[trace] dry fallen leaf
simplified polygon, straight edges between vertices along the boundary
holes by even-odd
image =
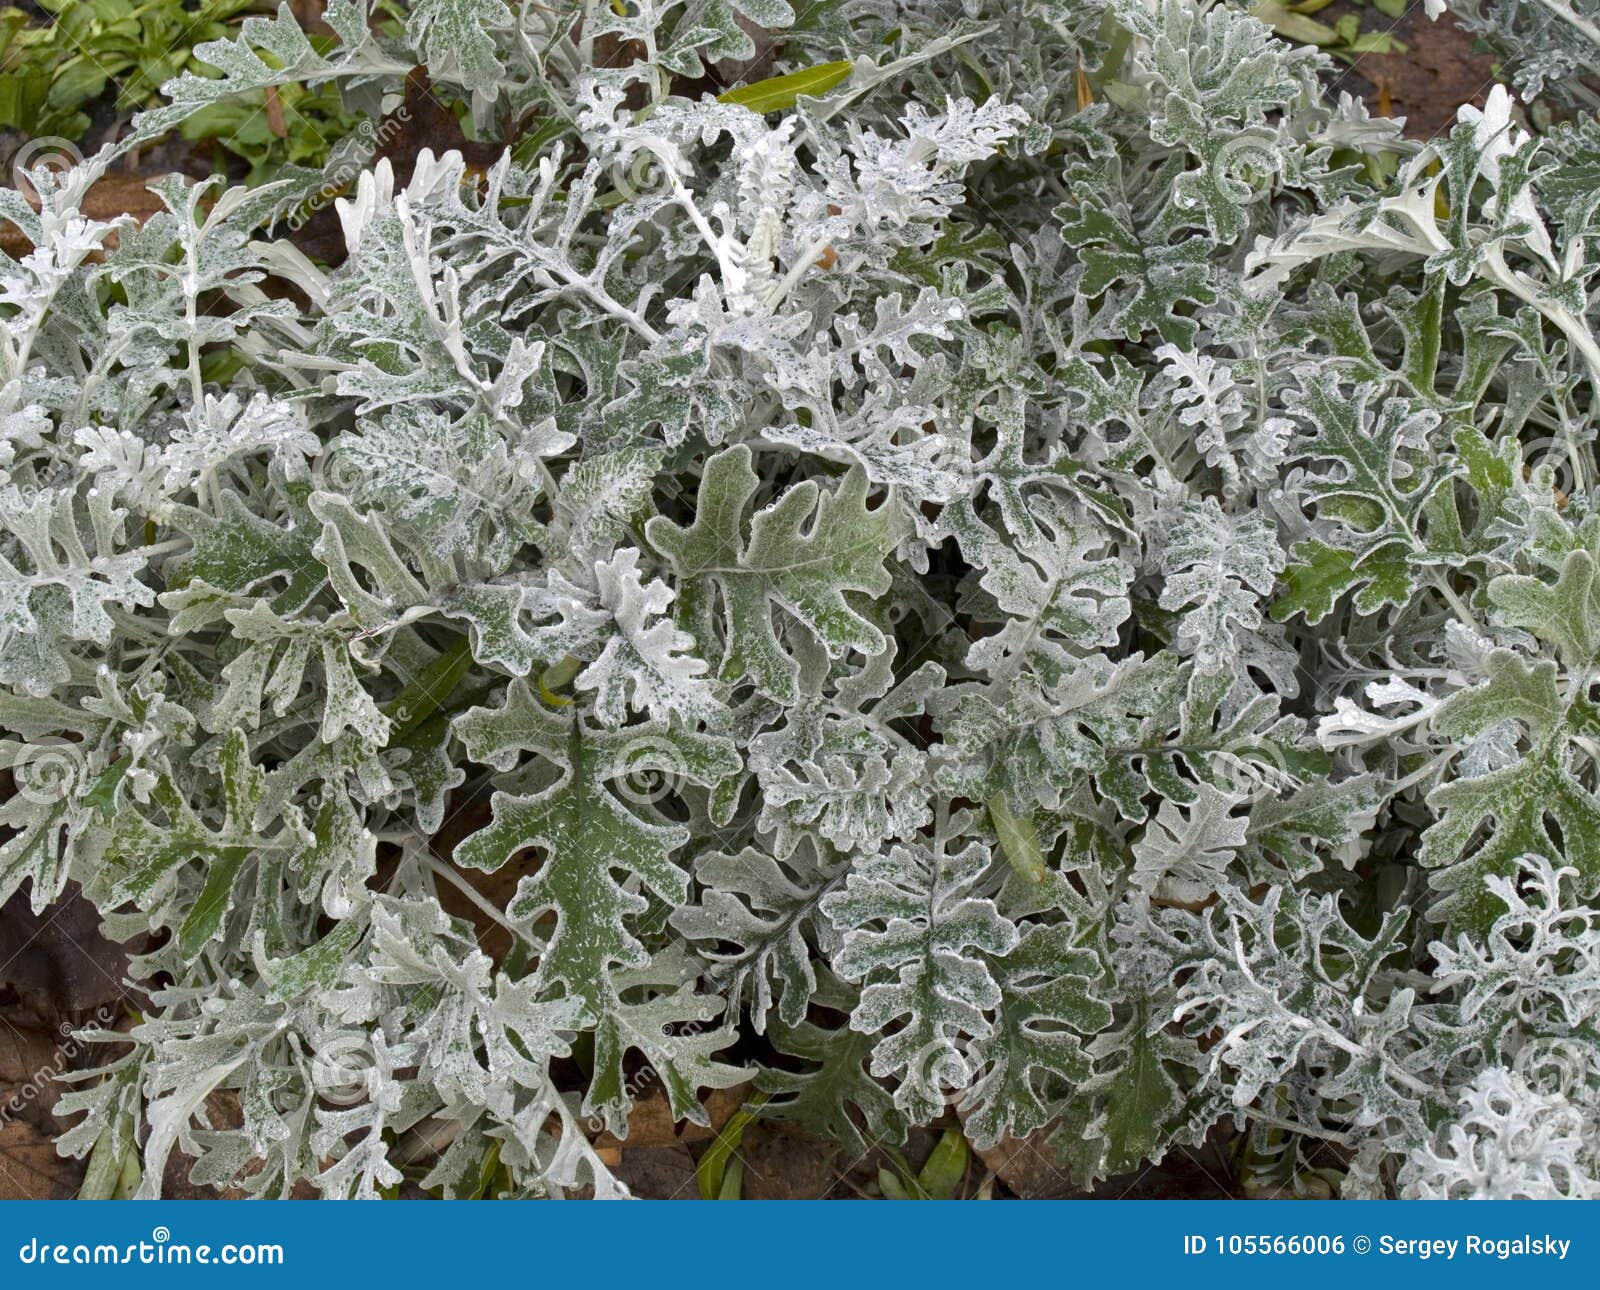
[[[711,1090],[702,1101],[711,1122],[710,1128],[692,1123],[674,1124],[665,1094],[657,1090],[650,1091],[636,1101],[628,1121],[629,1132],[625,1141],[620,1141],[608,1132],[603,1132],[594,1140],[597,1150],[618,1147],[631,1148],[702,1142],[711,1139],[743,1103],[750,1086],[746,1083],[732,1088]]]
[[[81,1184],[84,1165],[80,1162],[58,1156],[50,1138],[35,1126],[21,1119],[0,1121],[0,1200],[41,1199],[68,1199],[74,1196]]]
[[[107,1005],[138,1004],[125,985],[129,947],[113,944],[100,935],[98,913],[80,894],[76,883],[69,883],[62,901],[42,916],[33,915],[26,891],[16,892],[0,909],[0,985],[16,991],[24,1008],[47,1029],[53,1029],[66,1017],[77,1020],[79,1015]]]

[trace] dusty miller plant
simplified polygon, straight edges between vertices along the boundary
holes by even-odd
[[[60,1146],[93,1157],[92,1187],[137,1156],[148,1196],[180,1149],[195,1181],[261,1195],[377,1196],[409,1180],[446,1197],[479,1194],[489,1161],[522,1193],[623,1192],[591,1144],[601,1127],[621,1136],[642,1090],[702,1123],[706,1091],[752,1083],[762,1109],[860,1153],[952,1116],[978,1147],[1034,1135],[1082,1187],[1231,1127],[1252,1187],[1347,1194],[1581,1196],[1600,1188],[1600,685],[1594,272],[1600,144],[1592,125],[1531,139],[1504,89],[1427,147],[1319,88],[1320,58],[1225,4],[842,1],[795,27],[785,3],[524,6],[445,0],[410,5],[406,45],[372,36],[363,0],[328,8],[341,42],[317,52],[284,13],[205,53],[221,75],[178,80],[129,138],[149,139],[216,97],[285,79],[333,84],[376,114],[419,61],[492,125],[520,112],[542,125],[483,173],[425,152],[404,186],[381,160],[337,204],[348,255],[316,266],[275,229],[326,177],[293,173],[255,192],[168,179],[149,222],[86,218],[82,198],[115,149],[0,206],[35,249],[4,267],[0,760],[11,772],[0,887],[45,909],[76,881],[130,948],[140,1012],[63,1105],[87,1113]],[[705,67],[753,55],[756,27],[777,47],[772,111],[711,97]]]
[[[1600,4],[1589,0],[1426,0],[1429,14],[1436,18],[1448,8],[1458,21],[1499,55],[1517,88],[1530,97],[1544,94],[1561,104],[1578,105],[1592,112],[1600,103]]]

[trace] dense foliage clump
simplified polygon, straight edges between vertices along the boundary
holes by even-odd
[[[939,1120],[981,1147],[1034,1135],[1083,1186],[1234,1125],[1257,1187],[1414,1196],[1586,1196],[1600,1189],[1600,521],[1595,505],[1600,131],[1590,119],[1530,138],[1503,88],[1428,146],[1320,89],[1321,54],[1286,44],[1240,7],[1178,0],[843,0],[796,15],[783,0],[546,5],[421,0],[377,23],[367,0],[334,0],[314,44],[289,15],[249,19],[102,154],[0,201],[35,249],[2,269],[0,763],[12,770],[0,886],[46,908],[75,880],[98,906],[148,1002],[66,1104],[89,1113],[61,1144],[113,1183],[136,1157],[151,1195],[175,1149],[193,1158],[193,1180],[253,1193],[373,1196],[409,1179],[448,1197],[480,1193],[488,1160],[524,1192],[621,1191],[592,1142],[656,1089],[678,1119],[705,1121],[704,1094],[752,1081],[761,1109],[861,1153]],[[293,84],[381,120],[418,65],[504,153],[485,170],[424,151],[404,183],[361,130],[325,160],[250,190],[169,178],[144,225],[80,214],[86,190],[115,158],[232,96]],[[282,233],[335,191],[346,256],[319,266]]]

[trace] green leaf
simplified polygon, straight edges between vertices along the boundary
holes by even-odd
[[[793,702],[800,665],[782,645],[772,610],[779,607],[836,658],[852,650],[871,656],[883,652],[886,642],[880,629],[849,603],[849,594],[883,595],[891,583],[882,562],[896,541],[889,505],[867,508],[867,478],[858,470],[851,470],[831,493],[810,480],[795,485],[751,517],[750,505],[759,485],[748,448],[741,445],[716,454],[704,466],[693,523],[684,528],[659,515],[646,524],[648,539],[668,558],[679,576],[678,617],[707,657],[721,658],[720,678],[733,682],[749,675],[766,693],[783,702]]]
[[[767,1099],[766,1094],[758,1094],[729,1118],[697,1163],[696,1176],[702,1200],[737,1199],[738,1173],[742,1166],[736,1155],[746,1127],[758,1117],[760,1107]],[[734,1195],[726,1194],[732,1178]]]
[[[1278,0],[1260,0],[1250,8],[1250,15],[1267,24],[1278,34],[1288,40],[1299,41],[1318,46],[1332,45],[1340,39],[1339,33],[1331,27],[1291,10]]]
[[[1059,1110],[1063,1092],[1084,1087],[1093,1069],[1085,1048],[1091,1038],[1111,1024],[1112,1013],[1105,997],[1102,966],[1094,953],[1073,942],[1078,930],[1070,923],[1033,927],[1006,956],[993,964],[1003,993],[992,1034],[973,1042],[966,1059],[977,1075],[959,1105],[965,1131],[980,1149],[994,1146],[1010,1135],[1021,1139],[1049,1124]]]
[[[1424,833],[1419,858],[1433,873],[1430,883],[1440,894],[1433,913],[1454,927],[1484,930],[1505,910],[1504,902],[1490,890],[1489,878],[1514,875],[1524,856],[1540,856],[1575,869],[1575,885],[1583,898],[1600,891],[1600,800],[1573,774],[1570,765],[1575,741],[1600,726],[1600,717],[1586,695],[1564,696],[1558,686],[1554,661],[1530,662],[1499,648],[1488,655],[1488,681],[1454,695],[1441,705],[1435,722],[1445,736],[1466,740],[1509,721],[1525,730],[1530,748],[1506,766],[1439,785],[1428,797],[1437,819]],[[1518,579],[1507,591],[1509,604],[1526,605],[1530,579]],[[1569,558],[1565,572],[1577,569]]]
[[[652,897],[673,908],[686,902],[689,876],[673,859],[691,835],[682,825],[662,823],[633,806],[610,786],[631,776],[659,774],[669,783],[714,784],[740,765],[730,741],[650,724],[604,733],[587,728],[575,707],[558,713],[541,705],[523,681],[516,681],[498,710],[475,708],[457,719],[456,730],[473,759],[508,768],[527,749],[556,779],[538,793],[493,793],[493,822],[462,840],[453,856],[458,865],[496,871],[521,852],[537,852],[537,870],[520,882],[506,913],[541,948],[540,978],[582,1002],[594,1026],[595,1058],[585,1110],[605,1115],[614,1132],[623,1133],[632,1096],[621,1067],[628,1049],[643,1050],[662,1079],[674,1117],[706,1122],[694,1090],[734,1082],[733,1069],[707,1061],[707,1054],[727,1041],[720,1032],[694,1028],[682,1040],[663,1035],[662,1025],[706,1020],[723,1006],[683,992],[637,1005],[624,1000],[631,975],[652,970],[652,960],[638,934]],[[532,929],[550,915],[554,928],[536,936]]]
[[[1137,1001],[1128,1027],[1103,1033],[1088,1050],[1104,1064],[1093,1079],[1067,1102],[1061,1125],[1050,1138],[1074,1177],[1086,1186],[1099,1179],[1131,1170],[1160,1152],[1172,1123],[1184,1105],[1184,1092],[1174,1075],[1174,1067],[1181,1068],[1187,1055],[1182,1042],[1165,1035]]]
[[[495,86],[506,70],[496,56],[496,46],[490,32],[513,24],[512,11],[500,0],[414,0],[407,21],[407,35],[426,58],[430,72],[436,79],[457,78],[468,90],[487,91]]]
[[[1364,615],[1407,602],[1415,586],[1418,566],[1449,558],[1450,552],[1430,550],[1425,522],[1429,502],[1450,478],[1417,449],[1439,423],[1439,415],[1404,398],[1386,398],[1373,413],[1367,410],[1380,386],[1365,382],[1346,392],[1336,369],[1305,367],[1299,389],[1288,392],[1286,402],[1308,430],[1295,446],[1294,456],[1326,467],[1308,480],[1323,536],[1295,544],[1293,562],[1283,576],[1288,591],[1273,605],[1273,617],[1283,620],[1302,612],[1310,623],[1321,620],[1344,592],[1355,588],[1354,607]]]
[[[942,1134],[917,1176],[916,1182],[923,1199],[948,1200],[954,1197],[966,1174],[970,1153],[965,1139],[959,1130],[949,1129]]]
[[[1003,796],[997,796],[988,802],[987,809],[1003,852],[1008,862],[1019,875],[1030,882],[1041,883],[1049,877],[1049,871],[1039,847],[1037,830],[1031,817],[1018,817],[1011,810]]]
[[[791,1069],[795,1064],[765,1066],[757,1073],[756,1086],[771,1099],[762,1106],[762,1117],[792,1123],[842,1147],[853,1158],[860,1158],[880,1142],[898,1146],[906,1137],[906,1121],[886,1089],[866,1070],[876,1039],[845,1026],[834,1031],[807,1019],[791,1026],[779,1018],[771,1023],[771,1040],[778,1051],[798,1061],[800,1069]],[[814,998],[820,1006],[845,1014],[853,1012],[859,995],[823,968]]]
[[[740,105],[762,115],[793,107],[800,96],[818,97],[847,80],[855,65],[850,59],[819,64],[775,76],[725,92],[717,97],[719,102]]]
[[[1016,946],[1019,931],[989,900],[971,893],[990,861],[986,848],[976,842],[952,854],[943,846],[894,846],[888,854],[859,859],[844,888],[823,898],[822,909],[844,937],[833,967],[846,979],[863,981],[862,995],[851,1017],[851,1028],[880,1036],[872,1060],[872,1073],[898,1077],[895,1104],[914,1119],[927,1120],[942,1105],[944,1084],[960,1066],[956,1053],[961,1036],[987,1037],[992,1029],[987,1014],[1003,997],[990,963]]]

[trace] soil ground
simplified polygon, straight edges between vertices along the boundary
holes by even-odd
[[[1473,49],[1473,37],[1446,14],[1436,21],[1429,21],[1420,2],[1412,4],[1401,19],[1394,21],[1370,6],[1339,0],[1315,14],[1315,20],[1332,26],[1344,14],[1358,17],[1363,32],[1387,32],[1407,47],[1402,51],[1384,54],[1360,54],[1352,65],[1339,60],[1342,70],[1331,79],[1330,88],[1360,96],[1374,114],[1405,118],[1405,135],[1423,141],[1448,130],[1462,104],[1482,105],[1495,80],[1495,60],[1491,55]]]

